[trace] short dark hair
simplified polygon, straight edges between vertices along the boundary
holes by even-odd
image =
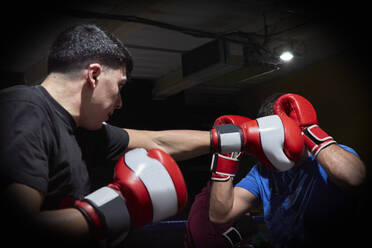
[[[260,107],[257,114],[257,118],[258,118],[270,115],[274,115],[274,106],[276,101],[280,96],[284,94],[285,93],[277,92],[265,98]]]
[[[104,31],[94,24],[81,24],[68,28],[59,35],[53,43],[50,50],[48,58],[48,73],[55,72],[60,72],[64,73],[85,68],[89,63],[96,62],[101,63],[111,68],[116,69],[125,66],[128,77],[133,68],[133,59],[121,41],[112,34]]]

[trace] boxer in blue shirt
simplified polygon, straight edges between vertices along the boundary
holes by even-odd
[[[334,139],[319,127],[315,111],[310,102],[301,96],[294,94],[285,94],[271,99],[262,106],[259,116],[276,115],[289,117],[294,120],[302,132],[305,150],[301,158],[291,160],[292,165],[285,168],[278,166],[270,157],[276,153],[283,153],[288,154],[288,147],[259,147],[266,145],[264,141],[255,145],[264,151],[266,157],[262,158],[252,151],[247,151],[256,156],[258,163],[234,188],[231,177],[226,180],[214,180],[212,185],[209,217],[212,222],[218,224],[228,223],[237,219],[247,212],[259,202],[263,202],[264,216],[265,222],[269,230],[273,247],[320,247],[327,244],[345,245],[350,239],[346,236],[352,228],[353,219],[356,208],[358,196],[355,192],[364,183],[366,175],[366,167],[352,148],[336,143]],[[272,161],[273,167],[267,165],[266,159]],[[288,141],[284,139],[284,144]]]

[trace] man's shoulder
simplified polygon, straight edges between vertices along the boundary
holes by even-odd
[[[31,127],[34,126],[34,128],[40,128],[41,123],[45,121],[47,112],[44,107],[42,96],[36,91],[35,87],[24,85],[18,85],[8,88],[4,89],[0,91],[0,113],[2,121],[1,128],[7,130],[7,128],[21,127],[26,128],[32,130]]]
[[[10,87],[6,88],[0,90],[0,103],[2,103],[12,101],[22,101],[31,102],[35,101],[37,102],[40,97],[36,89],[36,86],[20,85]]]

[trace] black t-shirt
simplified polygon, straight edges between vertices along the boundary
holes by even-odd
[[[31,86],[19,85],[0,91],[0,113],[1,117],[0,126],[0,177],[2,187],[11,182],[16,182],[27,185],[44,193],[45,199],[42,209],[54,209],[58,207],[62,200],[68,197],[78,199],[90,192],[90,186],[88,169],[90,164],[109,160],[125,150],[129,141],[129,136],[124,129],[105,124],[98,131],[89,131],[77,127],[71,115],[57,102],[51,96],[42,86]]]

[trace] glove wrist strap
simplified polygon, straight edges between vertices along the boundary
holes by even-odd
[[[313,125],[308,127],[303,130],[304,138],[305,143],[311,153],[316,157],[319,153],[321,150],[330,145],[336,143],[336,141],[317,125],[315,124]]]
[[[212,175],[211,179],[217,181],[226,181],[235,176],[238,169],[239,161],[239,159],[233,157],[229,157],[221,154],[215,153],[212,158],[211,169]]]
[[[110,244],[120,242],[125,238],[130,226],[130,217],[124,198],[115,190],[110,187],[103,187],[88,195],[83,200],[75,202],[75,207],[80,210],[91,225],[99,239],[106,239]]]
[[[242,136],[241,129],[239,126],[232,124],[226,124],[224,125],[218,125],[214,127],[211,131],[211,149],[213,153],[221,153],[223,154],[233,152],[240,152],[242,149]]]

